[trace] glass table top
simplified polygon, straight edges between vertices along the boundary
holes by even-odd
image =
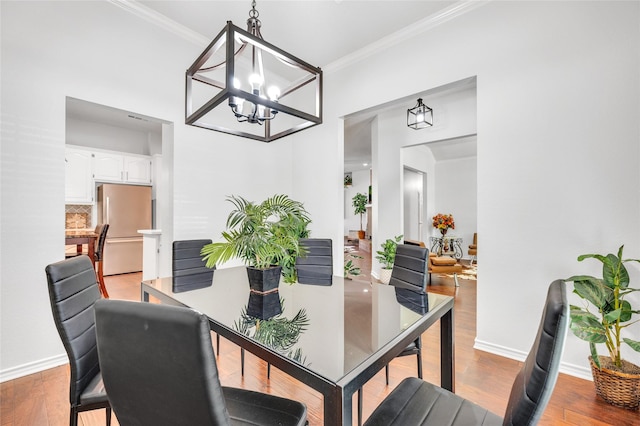
[[[419,294],[412,291],[387,285],[334,277],[332,286],[280,283],[278,294],[266,295],[271,299],[255,299],[256,295],[250,293],[245,266],[215,270],[212,282],[203,288],[185,291],[174,291],[172,277],[143,281],[143,292],[145,286],[160,292],[180,303],[204,313],[213,321],[235,332],[248,336],[255,341],[289,358],[303,367],[335,383],[368,359],[408,328],[424,317],[436,307],[449,300],[450,296],[428,293]],[[266,320],[255,317],[252,311],[257,304],[274,302],[282,312]]]

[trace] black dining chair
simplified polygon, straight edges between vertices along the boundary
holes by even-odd
[[[167,305],[115,300],[102,300],[96,303],[96,323],[98,350],[104,381],[114,412],[121,425],[264,425],[303,426],[306,422],[307,411],[305,405],[296,401],[258,392],[221,386],[211,340],[209,322],[206,316],[192,309]]]
[[[103,384],[97,353],[94,314],[94,304],[101,296],[94,267],[88,256],[78,256],[48,265],[45,269],[52,312],[55,324],[69,359],[70,371],[70,426],[78,425],[78,412],[106,408],[106,426],[111,425],[111,410],[108,397]]]
[[[201,251],[204,246],[212,243],[212,239],[195,239],[193,240],[182,240],[174,241],[172,245],[172,284],[174,292],[186,291],[206,287],[212,285],[212,281],[215,268],[207,268],[202,256]]]
[[[173,292],[182,292],[206,287],[212,285],[213,277],[215,266],[212,268],[207,268],[202,256],[201,251],[204,245],[212,243],[212,239],[196,239],[192,240],[179,240],[173,241],[172,248],[172,288]],[[216,333],[216,348],[218,356],[220,351],[220,336]]]
[[[415,299],[414,295],[424,295],[427,283],[427,269],[429,252],[427,248],[408,244],[399,244],[396,248],[396,255],[389,284],[395,287],[396,297],[401,300],[403,299],[410,300]],[[416,355],[417,359],[417,372],[419,379],[423,376],[421,349],[422,345],[420,336],[415,341],[408,345],[397,357]],[[362,389],[358,389],[358,425],[362,425],[362,408],[363,402]],[[389,385],[389,365],[385,365],[385,372],[386,384]]]
[[[561,280],[555,280],[549,287],[542,317],[534,343],[521,369],[514,380],[505,414],[503,418],[451,392],[416,378],[406,378],[388,395],[365,422],[365,426],[383,426],[441,425],[445,424],[453,426],[490,425],[525,426],[537,424],[545,409],[553,391],[557,378],[569,322],[569,306],[567,302],[565,283]]]
[[[428,273],[427,271],[429,251],[427,248],[411,245],[402,244],[397,246],[395,260],[389,285],[396,287],[396,293],[398,294],[414,292],[420,294],[424,294],[426,289]],[[398,357],[413,355],[417,355],[417,367],[418,377],[422,379],[421,337],[419,337],[400,353]],[[385,365],[385,370],[386,384],[389,385],[389,365]]]
[[[304,284],[325,285],[330,286],[332,283],[333,270],[332,243],[332,239],[309,238],[299,239],[299,243],[306,253],[302,256],[297,258],[295,267],[297,272],[297,283]]]

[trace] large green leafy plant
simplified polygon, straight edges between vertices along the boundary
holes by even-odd
[[[572,276],[566,280],[574,282],[574,293],[586,301],[585,307],[571,306],[571,321],[570,328],[577,337],[589,342],[592,359],[599,369],[600,363],[597,351],[596,344],[604,343],[615,366],[622,369],[621,347],[624,342],[635,351],[640,352],[640,342],[632,339],[622,337],[622,331],[638,321],[631,321],[634,314],[639,314],[640,311],[633,309],[629,301],[624,298],[630,294],[640,290],[630,287],[630,280],[628,272],[624,265],[628,262],[640,262],[640,259],[622,259],[624,246],[620,246],[617,255],[609,254],[605,256],[597,254],[586,254],[578,257],[578,262],[591,257],[603,263],[603,278],[598,278],[584,275]]]
[[[376,259],[380,261],[384,269],[392,269],[395,261],[396,251],[397,246],[402,240],[403,235],[399,235],[392,239],[388,239],[383,243],[381,245],[382,250],[377,251]]]
[[[352,199],[352,204],[354,208],[354,214],[360,214],[360,231],[364,230],[363,229],[362,221],[364,212],[365,214],[366,212],[367,196],[363,193],[357,193]]]
[[[234,208],[228,216],[226,226],[227,230],[222,233],[223,242],[215,242],[204,246],[201,253],[204,257],[207,268],[224,263],[233,258],[238,258],[242,260],[249,266],[261,269],[265,269],[274,266],[282,266],[285,281],[291,283],[296,281],[295,270],[295,258],[304,253],[299,244],[299,239],[308,236],[307,226],[310,222],[310,218],[302,203],[291,199],[285,195],[275,195],[258,204],[249,201],[239,196],[231,196],[226,199],[233,204]]]

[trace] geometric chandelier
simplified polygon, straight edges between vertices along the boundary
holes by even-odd
[[[422,100],[420,97],[416,106],[407,110],[407,126],[416,130],[432,126],[433,124],[433,110],[429,107],[423,104]]]
[[[322,123],[322,70],[303,61],[264,40],[260,32],[261,24],[254,0],[247,21],[247,31],[235,26],[230,20],[205,50],[186,71],[185,123],[191,125],[247,138],[269,142]]]

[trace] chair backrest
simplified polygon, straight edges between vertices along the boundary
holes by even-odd
[[[558,372],[569,322],[569,306],[567,302],[565,281],[555,280],[549,287],[542,317],[536,337],[528,356],[514,382],[504,418],[504,425],[533,425],[537,424],[550,398],[558,376]]]
[[[396,248],[396,253],[395,260],[389,284],[397,287],[419,292],[424,292],[427,282],[427,262],[429,250],[426,248],[413,245],[399,244]]]
[[[332,246],[332,239],[309,238],[299,240],[299,244],[306,250],[306,255],[296,258],[296,267],[298,279],[298,283],[305,284],[328,285],[332,284],[333,269]]]
[[[94,254],[96,261],[102,261],[103,259],[104,247],[106,240],[107,233],[109,228],[109,224],[105,223],[103,224],[98,224],[95,229],[95,233],[99,236],[96,241]]]
[[[106,299],[97,302],[95,307],[97,340],[103,379],[112,407],[121,425],[227,425],[230,421],[218,375],[207,317],[191,309],[165,305]]]
[[[101,298],[94,268],[88,256],[82,255],[48,265],[45,269],[51,306],[55,324],[69,359],[71,376],[70,389],[70,401],[73,406],[79,404],[80,395],[87,385],[100,371],[96,342],[94,311],[94,303]]]
[[[199,239],[195,240],[186,240],[174,241],[172,247],[172,279],[174,292],[191,290],[206,287],[212,285],[213,274],[215,268],[207,268],[200,253],[204,245],[212,243],[211,239]]]

